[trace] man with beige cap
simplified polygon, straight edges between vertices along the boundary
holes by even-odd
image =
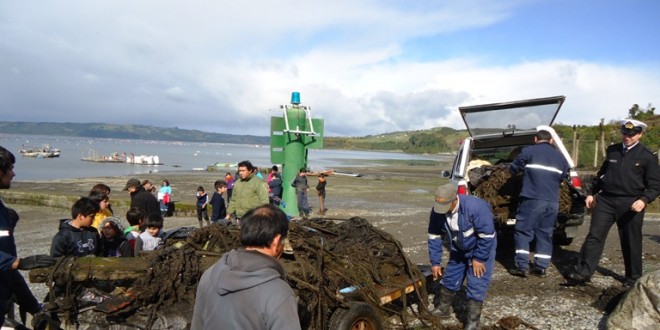
[[[435,296],[434,302],[435,308],[433,314],[440,317],[450,316],[450,309],[454,297],[466,279],[466,295],[469,300],[468,305],[468,315],[465,329],[478,329],[482,308],[494,269],[494,265],[497,243],[491,206],[486,202],[478,197],[467,195],[457,195],[454,185],[449,183],[436,188],[435,204],[431,212],[428,229],[429,236],[428,245],[430,259],[434,278],[442,276],[440,290]],[[440,266],[443,252],[443,238],[450,242],[450,254],[444,273]]]

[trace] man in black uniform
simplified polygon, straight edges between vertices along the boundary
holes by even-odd
[[[580,284],[590,280],[595,271],[602,254],[606,238],[612,225],[617,224],[625,268],[625,278],[624,286],[631,286],[642,274],[642,226],[646,206],[656,198],[660,191],[660,171],[657,157],[639,141],[647,125],[637,120],[630,119],[622,121],[621,131],[622,143],[608,146],[606,157],[593,182],[586,198],[586,206],[593,210],[589,232],[582,246],[577,266],[574,273],[569,274],[569,283]]]

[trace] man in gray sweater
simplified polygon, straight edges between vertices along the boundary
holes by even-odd
[[[283,244],[288,231],[288,221],[284,212],[272,205],[263,205],[248,211],[241,220],[241,240],[242,248],[232,250],[224,254],[217,263],[204,272],[198,286],[191,329],[301,329],[297,311],[297,299],[292,289],[285,280],[284,270],[277,260],[283,252]]]

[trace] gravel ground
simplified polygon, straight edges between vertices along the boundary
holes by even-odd
[[[497,322],[506,322],[498,328],[521,329],[605,329],[608,307],[622,291],[623,264],[616,230],[611,230],[599,270],[586,287],[566,287],[561,285],[576,260],[579,249],[588,229],[587,217],[574,243],[567,247],[555,248],[553,262],[546,278],[516,278],[505,272],[513,263],[512,244],[500,239],[495,273],[482,316],[482,327],[493,328]],[[366,218],[374,225],[392,234],[400,241],[413,263],[429,263],[426,245],[428,213],[432,204],[432,193],[442,180],[438,178],[438,168],[416,166],[411,167],[387,167],[351,170],[364,173],[364,177],[329,176],[326,203],[328,218],[349,218],[355,216]],[[48,253],[51,239],[57,229],[57,219],[70,217],[68,208],[27,205],[12,201],[15,195],[40,194],[78,196],[86,194],[94,183],[103,182],[113,187],[112,199],[116,204],[115,213],[121,216],[127,211],[122,206],[129,198],[121,190],[128,177],[100,178],[35,182],[14,182],[12,189],[0,192],[9,205],[17,210],[21,217],[16,233],[19,256],[41,253]],[[164,173],[139,178],[158,182],[164,178],[169,179],[173,187],[175,200],[193,203],[195,188],[200,184],[210,187],[220,174],[204,172]],[[644,255],[644,271],[649,272],[659,268],[660,242],[660,215],[652,214],[646,216],[643,241]],[[197,226],[196,218],[182,215],[166,218],[166,229],[182,226]],[[458,316],[444,322],[449,328],[458,326],[465,313],[464,296],[454,306]],[[46,288],[40,284],[31,284],[32,289],[39,298],[45,296]],[[310,194],[310,205],[317,208],[317,199]],[[315,185],[315,178],[309,177],[310,185]]]

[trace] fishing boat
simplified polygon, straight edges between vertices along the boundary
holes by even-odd
[[[122,163],[126,162],[125,154],[120,154],[117,152],[115,152],[110,155],[101,155],[97,153],[95,149],[89,149],[87,156],[80,157],[82,161],[105,163]]]
[[[54,158],[59,157],[61,152],[60,149],[51,147],[50,145],[45,145],[41,147],[29,147],[20,149],[19,151],[23,157],[49,158]]]

